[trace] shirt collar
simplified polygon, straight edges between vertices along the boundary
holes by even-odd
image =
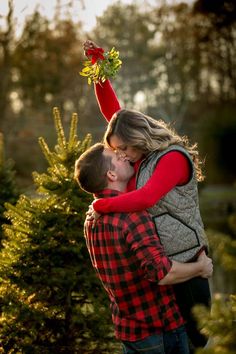
[[[122,194],[124,193],[116,190],[108,189],[104,189],[104,190],[99,192],[93,195],[97,198],[105,198],[117,196]]]

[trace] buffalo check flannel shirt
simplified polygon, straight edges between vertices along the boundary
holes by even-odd
[[[141,212],[127,213],[113,213],[101,215],[94,226],[91,221],[85,221],[85,234],[86,242],[92,263],[110,299],[111,304],[112,318],[115,328],[115,334],[118,339],[129,341],[134,341],[142,339],[151,335],[175,329],[182,325],[183,321],[176,303],[174,293],[172,286],[159,286],[158,282],[167,274],[171,267],[171,261],[165,256],[164,251],[156,232],[154,224],[149,214],[145,211]],[[100,197],[99,198],[118,195],[122,193],[106,189],[96,197]]]

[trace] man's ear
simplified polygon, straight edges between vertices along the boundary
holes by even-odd
[[[107,171],[107,176],[109,180],[113,182],[117,180],[117,175],[114,171],[110,170]]]

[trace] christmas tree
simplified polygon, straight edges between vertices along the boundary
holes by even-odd
[[[68,142],[65,136],[59,111],[55,107],[54,116],[57,135],[57,144],[52,152],[42,137],[38,140],[49,166],[46,172],[41,174],[34,172],[33,176],[36,187],[35,197],[30,198],[22,194],[16,205],[7,204],[6,216],[10,223],[4,226],[5,238],[0,259],[0,298],[2,306],[2,312],[0,330],[0,347],[3,353],[67,353],[116,353],[112,348],[113,331],[106,295],[96,277],[91,265],[83,234],[83,226],[85,213],[91,200],[89,195],[80,190],[74,179],[74,164],[79,155],[88,147],[92,137],[88,134],[82,142],[77,139],[77,114],[72,115]]]
[[[226,294],[222,292],[214,294],[212,304],[212,308],[210,313],[205,309],[198,306],[194,309],[195,314],[198,319],[200,328],[202,328],[202,332],[206,334],[209,338],[209,343],[206,348],[197,350],[195,354],[213,354],[217,353],[222,354],[236,354],[236,294]],[[212,251],[212,255],[214,262],[219,264],[225,272],[224,275],[229,275],[232,279],[236,279],[236,238],[235,240],[236,232],[236,214],[232,213],[229,218],[229,229],[232,231],[230,235],[210,230],[208,234]]]
[[[6,223],[7,221],[4,215],[5,210],[5,203],[8,202],[12,204],[15,204],[19,196],[19,192],[15,181],[15,177],[14,164],[12,160],[5,158],[4,143],[4,138],[2,133],[0,133],[0,241],[2,240],[3,234],[2,229],[2,225]]]

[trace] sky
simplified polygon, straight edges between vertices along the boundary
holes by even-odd
[[[118,0],[60,0],[62,10],[64,9],[66,4],[74,2],[73,9],[74,7],[74,21],[81,20],[84,24],[84,30],[87,31],[91,30],[96,24],[96,16],[100,16],[108,6],[116,2]],[[14,4],[14,16],[16,20],[16,26],[20,32],[20,30],[24,21],[25,17],[33,13],[38,4],[40,11],[43,15],[46,15],[49,19],[53,17],[55,6],[58,0],[13,0]],[[0,24],[2,24],[3,17],[7,14],[8,6],[8,0],[0,0]],[[127,4],[132,2],[132,0],[121,0],[121,2]]]
[[[96,17],[101,16],[104,11],[108,6],[114,4],[119,0],[13,0],[14,6],[14,13],[16,29],[16,33],[20,33],[26,16],[32,14],[37,6],[38,6],[41,13],[49,18],[49,19],[53,17],[54,12],[57,2],[60,2],[62,11],[66,9],[66,5],[73,3],[73,19],[75,22],[81,20],[85,31],[90,31],[96,24]],[[4,26],[4,17],[6,16],[8,9],[8,0],[0,0],[0,26]],[[157,0],[120,0],[121,3],[128,4],[134,2],[134,1],[142,6],[146,3],[148,3],[153,5],[159,2]],[[165,0],[172,3],[181,1],[179,0]],[[159,0],[160,3],[164,0]],[[193,1],[191,0],[184,0],[187,1]]]

